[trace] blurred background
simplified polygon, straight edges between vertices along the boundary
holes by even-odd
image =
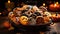
[[[60,0],[0,0],[0,13],[1,11],[0,15],[2,13],[3,16],[4,15],[4,16],[8,14],[7,13],[13,9],[13,8],[17,7],[21,7],[26,4],[31,5],[37,5],[39,7],[43,5],[47,7],[49,11],[54,12],[59,12],[60,10]],[[4,13],[6,14],[4,14],[3,14]]]
[[[7,34],[12,34],[10,33],[14,34],[12,33],[13,31],[6,30],[9,28],[7,25],[8,28],[3,28],[5,27],[1,24],[4,24],[5,21],[9,22],[8,21],[8,13],[12,11],[13,9],[17,7],[21,7],[26,4],[29,5],[36,5],[37,7],[44,6],[48,9],[48,10],[53,16],[52,15],[53,21],[55,24],[52,26],[50,26],[54,28],[50,29],[54,31],[53,32],[55,31],[59,34],[60,34],[60,0],[0,0],[0,27],[1,25],[0,29],[0,33],[2,33],[2,34],[6,33]],[[58,16],[58,17],[57,18],[57,16]],[[53,30],[54,29],[56,30]],[[3,32],[4,32],[5,33],[3,33]]]

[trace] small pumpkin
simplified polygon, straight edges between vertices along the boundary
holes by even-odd
[[[9,22],[7,21],[6,20],[3,24],[4,27],[9,28],[10,26]]]

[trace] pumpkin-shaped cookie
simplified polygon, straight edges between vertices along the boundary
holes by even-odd
[[[37,16],[36,20],[36,24],[43,24],[44,22],[44,18],[41,16]]]
[[[50,22],[50,18],[48,17],[44,17],[44,22],[45,24]]]
[[[28,21],[28,17],[24,16],[21,16],[19,19],[21,24],[23,25],[27,25]]]

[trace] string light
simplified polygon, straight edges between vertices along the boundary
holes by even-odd
[[[10,0],[8,0],[8,3],[10,3]]]
[[[59,4],[59,2],[56,2],[56,4]]]
[[[45,6],[45,3],[43,3],[43,6]]]

